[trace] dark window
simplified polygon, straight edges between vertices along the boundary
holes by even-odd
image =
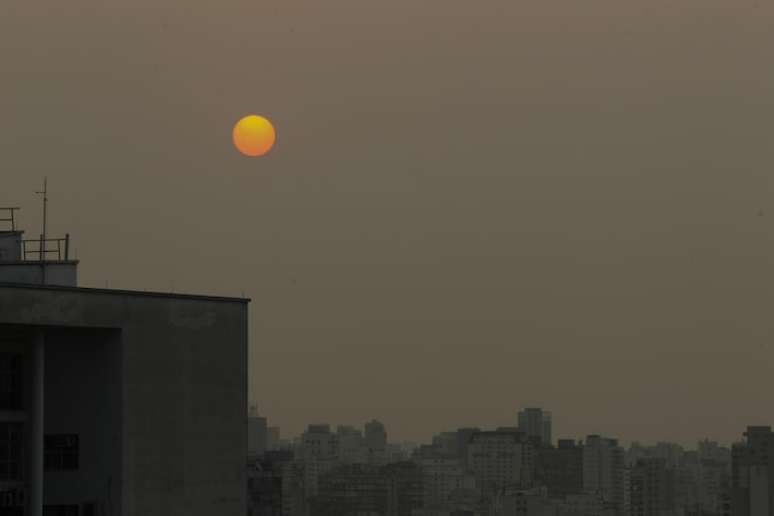
[[[20,354],[8,353],[0,353],[0,410],[6,410],[13,411],[22,409],[22,393],[21,389],[22,379],[22,357]]]
[[[68,471],[77,470],[79,466],[79,442],[78,435],[74,434],[54,434],[44,436],[44,471]]]
[[[79,509],[78,505],[43,505],[43,516],[79,516]]]
[[[0,481],[11,481],[22,480],[22,473],[21,469],[22,459],[23,433],[23,425],[20,423],[0,423]]]

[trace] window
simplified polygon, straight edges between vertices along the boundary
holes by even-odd
[[[22,379],[22,357],[20,354],[8,353],[0,353],[0,410],[4,410],[13,411],[22,409],[22,393],[21,389]]]
[[[22,480],[22,473],[21,469],[22,459],[23,433],[23,425],[20,423],[0,423],[0,481],[11,481]]]
[[[68,471],[77,470],[79,466],[79,442],[78,435],[74,434],[55,434],[44,436],[44,471]]]

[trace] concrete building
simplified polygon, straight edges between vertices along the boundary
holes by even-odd
[[[475,489],[475,479],[473,475],[465,471],[459,460],[455,457],[442,457],[415,457],[414,462],[420,466],[424,481],[424,507],[440,509],[449,507],[451,493],[459,489]]]
[[[352,426],[340,425],[337,428],[339,462],[346,464],[361,463],[366,463],[366,458],[364,442],[362,431]]]
[[[261,457],[267,449],[268,438],[267,419],[259,415],[256,406],[251,406],[248,418],[248,457],[253,459]]]
[[[267,432],[266,447],[267,451],[272,451],[280,449],[281,435],[281,430],[279,426],[270,426],[267,428]]]
[[[563,498],[570,494],[578,494],[583,492],[583,448],[573,440],[565,440],[559,439],[557,447],[542,447],[537,450],[536,457],[536,482],[540,485],[546,486],[548,497],[553,498]]]
[[[675,472],[673,468],[667,467],[667,459],[662,457],[640,458],[631,470],[630,485],[630,516],[669,516],[675,513]]]
[[[744,434],[745,440],[732,446],[731,507],[732,516],[774,516],[774,461],[771,456],[774,451],[774,434],[769,426],[749,426]]]
[[[552,442],[552,419],[551,412],[538,408],[526,408],[518,413],[518,430],[526,435],[539,441],[543,445],[550,445]]]
[[[384,425],[375,419],[365,424],[365,433],[364,442],[366,450],[366,457],[369,464],[384,464],[386,457],[387,433]]]
[[[525,436],[517,432],[484,431],[472,434],[468,449],[468,466],[476,479],[476,486],[483,498],[489,499],[508,486],[522,486],[522,473]]]
[[[382,466],[362,464],[343,465],[323,475],[320,480],[319,495],[312,500],[310,506],[310,516],[369,515],[394,516],[413,516],[421,511],[423,504],[422,472],[417,465],[409,462],[402,462]]]
[[[68,239],[27,242],[14,225],[0,232],[0,470],[0,507],[5,515],[100,515],[121,516],[218,515],[242,516],[246,513],[247,387],[248,316],[246,299],[84,288],[77,287],[77,261],[69,260]],[[28,250],[46,246],[36,257]]]
[[[624,503],[624,451],[616,439],[607,438],[597,435],[591,435],[586,438],[583,448],[583,488],[585,492],[598,494],[606,504],[610,505],[614,510],[622,511]]]

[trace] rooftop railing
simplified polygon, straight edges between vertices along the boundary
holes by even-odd
[[[69,247],[70,237],[68,233],[64,238],[52,238],[26,239],[21,241],[22,245],[22,252],[23,260],[48,261],[65,261],[69,260]],[[56,256],[53,258],[49,257]]]
[[[16,225],[15,212],[21,208],[15,207],[0,207],[0,225],[5,225],[11,231],[16,231]]]

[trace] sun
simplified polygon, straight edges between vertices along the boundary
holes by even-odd
[[[269,152],[273,146],[276,140],[276,133],[272,124],[267,118],[257,115],[249,115],[242,118],[235,124],[232,132],[232,136],[234,145],[238,151],[247,156],[262,156]]]

